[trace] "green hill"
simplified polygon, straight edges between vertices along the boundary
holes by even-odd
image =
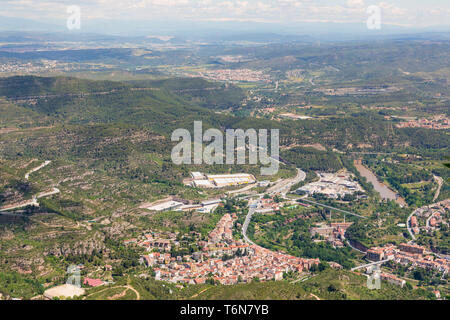
[[[26,76],[1,79],[0,84],[0,94],[20,105],[44,116],[51,117],[54,121],[62,123],[126,123],[154,129],[159,132],[169,132],[169,129],[173,129],[202,118],[208,118],[213,115],[210,111],[197,106],[170,92],[163,88],[153,87],[134,87],[127,83],[118,82],[85,80],[64,77],[46,78]]]
[[[133,83],[140,86],[145,85],[152,87],[164,88],[169,91],[178,95],[189,101],[209,109],[227,109],[237,107],[246,95],[242,89],[233,85],[216,83],[210,82],[200,78],[169,78],[171,79],[144,81],[133,81]]]
[[[425,299],[429,298],[428,293],[421,290],[402,288],[395,286],[383,281],[380,290],[371,290],[367,288],[365,276],[355,274],[348,271],[328,269],[303,282],[299,282],[294,284],[284,281],[273,282],[273,281],[259,283],[255,282],[248,284],[241,284],[230,286],[212,286],[205,290],[203,289],[193,298],[203,300],[207,299],[220,300],[260,300],[264,299],[289,300],[312,300],[316,299],[327,300],[343,300],[347,299],[354,300],[408,300]]]

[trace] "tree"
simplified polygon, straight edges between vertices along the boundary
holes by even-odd
[[[319,269],[318,268],[316,264],[313,264],[309,269],[309,271],[314,272],[315,272]]]
[[[338,291],[338,289],[334,284],[330,284],[327,288],[328,291],[330,292],[334,292]]]
[[[319,271],[323,271],[329,267],[329,265],[323,262],[320,262],[318,266],[318,269]]]

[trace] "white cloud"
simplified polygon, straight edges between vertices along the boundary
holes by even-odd
[[[271,6],[269,4],[261,2],[257,2],[256,7],[260,12],[268,12],[271,8]]]
[[[347,2],[347,6],[350,7],[363,7],[365,4],[363,0],[348,0]]]
[[[415,1],[415,6],[404,1],[392,0],[378,0],[379,3],[362,0],[250,0],[1,0],[0,15],[15,17],[37,19],[65,19],[67,6],[75,3],[81,7],[82,13],[82,19],[91,19],[101,17],[112,19],[146,20],[150,19],[165,20],[215,20],[223,18],[240,20],[289,22],[290,21],[323,21],[358,22],[367,20],[365,7],[371,4],[378,5],[382,10],[384,24],[395,23],[403,23],[427,25],[434,24],[448,24],[450,2],[443,2],[439,7]]]
[[[391,3],[381,2],[377,5],[383,10],[382,13],[383,14],[396,15],[405,15],[407,12],[408,11],[395,5]]]

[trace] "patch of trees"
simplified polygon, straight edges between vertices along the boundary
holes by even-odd
[[[341,162],[338,156],[332,152],[323,151],[317,150],[313,148],[308,148],[296,147],[282,152],[281,157],[290,163],[291,163],[304,170],[320,171],[335,172],[339,170],[343,167]]]

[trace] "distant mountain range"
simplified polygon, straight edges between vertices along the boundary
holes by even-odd
[[[273,23],[234,21],[219,22],[211,21],[146,21],[104,20],[100,19],[83,21],[81,30],[69,31],[64,20],[43,22],[20,18],[0,17],[0,31],[7,32],[0,35],[0,41],[17,41],[21,42],[33,40],[52,41],[87,41],[112,40],[116,37],[121,38],[125,37],[131,40],[145,37],[149,41],[162,43],[167,41],[157,37],[150,38],[147,36],[171,36],[170,42],[198,41],[217,42],[275,42],[298,41],[302,42],[382,39],[400,37],[407,39],[415,38],[437,40],[450,40],[450,26],[445,26],[429,28],[409,28],[383,24],[381,30],[369,30],[364,22],[358,23],[330,23],[322,22],[306,23],[302,22],[285,24],[281,23]]]

